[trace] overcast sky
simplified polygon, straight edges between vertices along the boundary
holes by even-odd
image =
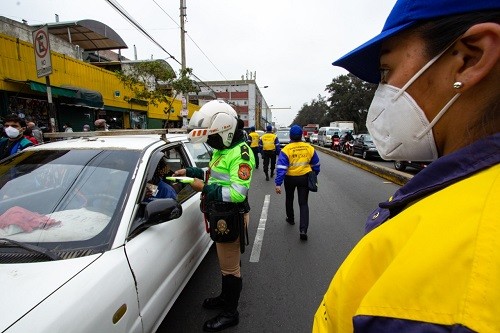
[[[289,125],[304,103],[309,103],[319,95],[326,96],[325,88],[333,78],[348,72],[331,65],[333,61],[380,32],[387,16],[396,0],[202,0],[186,0],[186,63],[202,81],[223,80],[239,80],[249,72],[256,73],[256,80],[268,105],[272,105],[274,121],[281,125]],[[121,52],[126,58],[134,59],[133,44],[137,47],[138,59],[166,59],[178,73],[180,64],[168,58],[170,56],[139,32],[104,0],[2,0],[0,15],[17,21],[26,20],[32,25],[55,22],[55,14],[59,15],[60,22],[91,19],[103,22],[117,32],[129,47]],[[169,53],[181,62],[179,10],[180,0],[115,0]]]

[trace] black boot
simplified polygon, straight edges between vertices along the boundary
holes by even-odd
[[[227,304],[226,300],[228,291],[228,276],[230,275],[226,276],[222,275],[222,282],[221,293],[219,296],[211,298],[206,298],[203,303],[202,306],[207,309],[223,309]]]
[[[226,281],[227,293],[225,296],[225,300],[226,304],[223,309],[223,311],[213,318],[205,322],[203,328],[204,331],[213,332],[217,332],[236,325],[239,323],[239,314],[237,310],[240,294],[242,287],[242,279],[238,277],[232,275],[228,275],[224,277]]]
[[[266,180],[267,181],[269,181],[269,177],[268,172],[265,172]]]

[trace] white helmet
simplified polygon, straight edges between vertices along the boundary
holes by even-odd
[[[230,147],[237,125],[237,112],[229,105],[221,100],[213,100],[203,105],[199,111],[195,112],[189,122],[188,129],[191,129],[188,135],[190,141],[195,143],[200,142],[206,142],[209,135],[218,134],[222,138],[222,142],[226,147]]]

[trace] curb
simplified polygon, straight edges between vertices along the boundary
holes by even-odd
[[[321,147],[317,145],[312,145],[315,149],[344,161],[357,167],[367,171],[396,184],[402,186],[414,176],[397,170],[388,168],[359,158],[348,155],[332,150],[328,148]]]

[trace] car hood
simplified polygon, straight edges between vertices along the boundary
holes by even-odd
[[[33,263],[9,264],[4,264],[0,265],[0,294],[4,300],[0,305],[0,332],[2,332],[35,307],[55,291],[97,259],[101,254],[72,259]]]

